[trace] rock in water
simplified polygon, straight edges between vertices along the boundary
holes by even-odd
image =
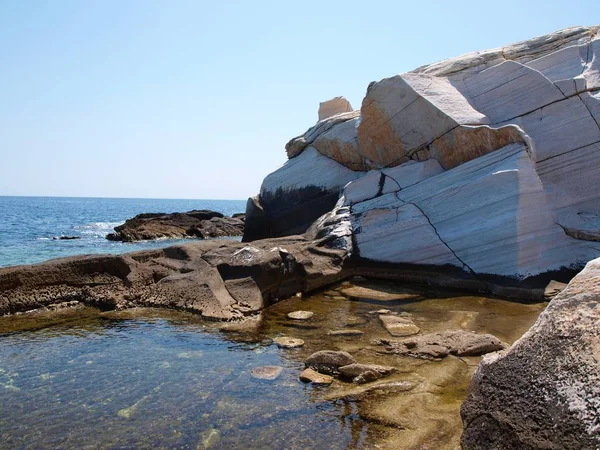
[[[412,320],[394,315],[389,315],[383,314],[378,316],[383,325],[389,333],[393,336],[399,337],[404,336],[408,336],[419,333],[420,329],[416,326]]]
[[[313,317],[314,316],[314,312],[310,311],[303,311],[299,310],[301,311],[294,311],[287,314],[287,317],[294,320],[307,320]]]
[[[421,336],[417,336],[402,340],[380,340],[379,343],[387,346],[387,350],[392,353],[427,359],[436,359],[445,357],[450,354],[458,356],[477,356],[496,351],[503,350],[507,346],[494,336],[490,334],[480,334],[464,330],[447,330],[440,332],[434,333]]]
[[[361,384],[373,381],[389,375],[395,372],[395,368],[393,367],[370,364],[351,364],[339,368],[340,376],[351,379],[356,383]]]
[[[310,368],[308,368],[300,373],[300,380],[304,382],[309,382],[318,385],[328,385],[332,383],[334,379],[332,376],[320,373]]]
[[[505,353],[491,355],[483,359],[472,380],[471,392],[461,409],[464,427],[462,445],[465,450],[488,449],[597,449],[600,443],[600,326],[600,258],[588,263],[584,270],[571,281],[566,289],[553,299],[532,328]]]
[[[276,366],[260,366],[252,369],[250,373],[252,377],[259,379],[268,380],[274,380],[279,377],[283,369],[282,367]]]
[[[243,234],[244,226],[244,221],[239,218],[231,218],[217,212],[205,210],[195,210],[184,213],[173,213],[169,214],[157,213],[147,213],[138,215],[115,228],[115,233],[107,234],[107,239],[115,241],[133,242],[143,240],[151,240],[165,238],[184,238],[188,237],[207,238],[226,236],[239,236]]]
[[[304,344],[304,340],[298,338],[284,337],[278,337],[273,340],[280,348],[288,348],[286,349],[297,348],[302,347]]]
[[[305,367],[310,368],[319,372],[331,375],[335,375],[339,373],[339,368],[345,366],[356,363],[356,361],[349,353],[342,351],[323,350],[312,354],[305,360]]]

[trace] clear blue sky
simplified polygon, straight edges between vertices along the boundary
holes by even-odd
[[[318,102],[340,94],[346,96],[355,108],[359,108],[368,83],[428,63],[476,50],[496,47],[563,28],[600,22],[597,1],[416,1],[262,1],[42,0],[0,0],[0,195],[34,195],[242,199],[256,193],[264,176],[285,162],[284,144],[316,122]]]

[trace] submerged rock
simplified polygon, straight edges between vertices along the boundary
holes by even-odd
[[[384,314],[380,314],[379,318],[383,325],[389,333],[393,336],[397,337],[408,336],[416,334],[420,331],[419,327],[415,325],[413,321],[407,318],[401,317],[396,315]]]
[[[250,372],[251,376],[258,379],[269,380],[274,380],[279,377],[283,369],[282,367],[278,366],[260,366],[253,368]]]
[[[351,379],[358,384],[362,384],[380,379],[380,378],[385,377],[391,374],[397,370],[393,367],[370,364],[360,364],[356,363],[345,366],[339,368],[340,376]]]
[[[354,329],[342,329],[338,330],[332,330],[327,333],[330,336],[347,336],[345,337],[354,336],[360,336],[364,334],[364,332],[360,330]]]
[[[278,337],[272,340],[281,348],[298,348],[303,346],[304,344],[304,340],[298,338],[284,337]]]
[[[572,280],[566,289],[553,299],[532,328],[505,352],[488,356],[483,359],[472,380],[471,391],[461,410],[464,428],[461,444],[465,450],[522,448],[527,449],[596,449],[600,444],[600,303],[600,258],[588,263],[585,269]]]
[[[334,378],[330,375],[322,374],[310,368],[307,368],[301,372],[299,377],[301,381],[305,382],[309,382],[313,384],[320,385],[329,385],[333,382]]]
[[[345,366],[356,363],[356,360],[349,353],[342,351],[323,350],[312,354],[305,360],[305,367],[310,368],[324,374],[335,375],[339,373],[339,368]]]
[[[287,314],[287,317],[294,320],[307,320],[313,317],[314,316],[314,312],[308,311],[295,311]]]
[[[239,218],[231,218],[217,212],[206,210],[195,210],[184,213],[147,213],[138,215],[115,228],[115,232],[107,235],[107,239],[115,241],[131,242],[143,240],[152,240],[166,238],[181,238],[194,237],[203,239],[226,236],[242,236],[244,229],[244,221]]]
[[[387,352],[426,359],[433,359],[444,358],[450,354],[458,356],[477,356],[496,351],[503,350],[507,345],[490,334],[480,334],[463,330],[447,330],[440,332],[434,333],[421,336],[417,336],[402,340],[380,340],[379,343],[386,346]]]

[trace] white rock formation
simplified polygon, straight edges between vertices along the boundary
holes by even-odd
[[[345,97],[341,96],[339,97],[335,97],[329,100],[320,103],[318,113],[318,122],[328,118],[338,114],[354,111],[349,101]]]
[[[586,261],[600,255],[600,166],[600,27],[575,27],[502,48],[460,56],[370,84],[360,110],[326,117],[286,146],[290,162],[266,179],[261,194],[290,186],[321,185],[330,194],[345,181],[352,181],[343,189],[344,229],[351,229],[354,253],[367,260],[384,263],[459,267],[474,277],[486,274],[522,279],[566,268],[581,267]]]

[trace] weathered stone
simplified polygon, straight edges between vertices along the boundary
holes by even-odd
[[[124,224],[115,227],[115,232],[106,236],[108,240],[130,242],[144,240],[152,240],[164,238],[184,238],[188,237],[207,238],[226,236],[242,236],[244,229],[244,222],[238,219],[227,217],[220,213],[207,210],[195,210],[184,213],[173,213],[169,214],[159,213],[150,213],[140,214],[131,219],[126,220]]]
[[[472,380],[471,393],[463,405],[461,413],[464,426],[462,445],[465,450],[494,448],[501,449],[521,448],[526,449],[559,448],[596,449],[599,443],[600,417],[600,328],[598,324],[600,320],[600,258],[588,263],[584,270],[571,281],[566,289],[553,299],[532,328],[506,352],[490,355],[484,358]]]
[[[412,320],[394,315],[387,315],[383,314],[378,316],[386,330],[393,336],[400,337],[413,335],[419,333],[420,329],[416,326]]]
[[[378,375],[377,378],[385,377],[395,372],[396,369],[394,367],[369,364],[356,364],[352,364],[345,366],[339,368],[340,374],[343,378],[355,379],[360,376],[368,372],[372,372]]]
[[[422,298],[422,294],[413,290],[401,287],[381,286],[376,289],[367,287],[357,286],[353,286],[353,287],[342,289],[341,292],[351,299],[358,300],[365,299],[369,300],[384,301],[412,300]]]
[[[506,345],[494,336],[489,334],[478,334],[473,332],[462,330],[448,330],[446,331],[413,337],[402,340],[381,340],[380,344],[385,345],[388,352],[420,358],[427,359],[434,359],[443,358],[451,354],[458,356],[477,356],[505,349]]]
[[[334,378],[330,375],[322,374],[310,368],[307,368],[300,373],[300,380],[304,382],[309,382],[316,385],[329,385],[333,382]]]
[[[327,333],[328,335],[333,336],[360,336],[364,334],[364,332],[360,330],[354,329],[342,329],[338,330],[332,330]]]
[[[335,97],[329,100],[320,103],[319,107],[318,116],[318,122],[328,118],[339,114],[354,111],[350,103],[347,99],[342,96],[339,97]]]
[[[250,372],[251,376],[258,379],[269,380],[274,380],[279,377],[283,369],[282,367],[278,366],[259,366],[253,368]]]
[[[567,287],[567,283],[563,283],[553,280],[551,280],[546,287],[544,291],[544,295],[545,299],[550,300],[560,293],[561,292]]]
[[[287,317],[291,319],[298,320],[307,320],[313,317],[314,316],[314,312],[310,311],[294,311],[287,314]]]
[[[304,340],[298,338],[284,337],[278,337],[273,340],[280,348],[295,348],[302,347],[304,344]]]
[[[342,275],[342,264],[346,254],[345,250],[330,249],[299,236],[281,239],[265,240],[249,245],[233,241],[207,240],[155,250],[148,250],[122,255],[98,255],[63,258],[31,266],[0,268],[0,315],[32,310],[63,302],[75,301],[104,309],[119,309],[139,306],[162,307],[180,309],[198,313],[207,318],[224,320],[241,319],[246,315],[258,311],[274,298],[286,298],[300,291],[311,290],[338,280]]]
[[[345,366],[356,363],[356,360],[349,353],[342,351],[323,350],[312,354],[305,360],[305,368],[311,368],[319,372],[332,375],[339,373],[339,368]]]

